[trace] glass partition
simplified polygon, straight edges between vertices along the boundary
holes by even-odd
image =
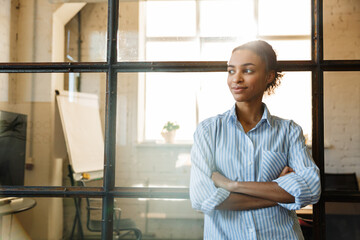
[[[2,47],[0,51],[0,62],[78,62],[82,61],[89,62],[94,62],[105,61],[106,57],[107,13],[107,1],[96,2],[92,1],[83,1],[75,2],[63,1],[59,2],[51,1],[43,1],[41,4],[37,1],[12,1],[8,0],[3,2],[0,12],[1,23],[0,28],[0,43]]]

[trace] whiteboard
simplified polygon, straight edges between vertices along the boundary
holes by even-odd
[[[62,92],[56,91],[57,95],[56,97],[65,139],[70,164],[74,172],[74,179],[79,180],[82,178],[82,174],[85,173],[89,174],[91,179],[102,177],[104,165],[104,141],[101,124],[98,99],[97,95],[85,93],[70,92],[64,91]]]

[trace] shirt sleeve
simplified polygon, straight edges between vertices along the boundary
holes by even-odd
[[[305,139],[303,135],[301,127],[292,122],[291,121],[289,132],[289,141],[288,164],[295,172],[278,178],[274,180],[283,189],[295,197],[295,203],[280,203],[278,204],[290,210],[297,210],[307,205],[316,203],[319,201],[321,190],[319,170],[312,158],[305,144]]]
[[[215,207],[224,201],[229,196],[230,192],[222,188],[217,188],[214,184],[211,178],[212,172],[215,171],[215,167],[213,155],[214,147],[212,143],[215,141],[210,136],[209,131],[201,124],[200,124],[194,134],[194,143],[191,152],[191,165],[190,188],[190,198],[192,206],[195,209],[201,211],[206,214],[211,215],[215,209]]]

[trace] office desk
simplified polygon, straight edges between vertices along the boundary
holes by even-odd
[[[307,205],[309,206],[304,206],[306,207],[299,209],[301,210],[296,210],[296,213],[300,216],[312,216],[313,212],[313,210],[312,205]]]
[[[11,197],[7,198],[0,198],[0,239],[5,239],[5,235],[2,234],[6,234],[6,239],[11,239],[13,220],[13,214],[25,211],[30,209],[36,206],[36,202],[34,199],[28,198],[18,198]],[[5,221],[3,223],[3,216],[5,216],[6,215],[11,215],[10,220],[10,222],[5,224],[5,228],[3,228],[3,225]],[[6,228],[5,233],[2,231]]]
[[[34,199],[28,198],[9,198],[5,199],[2,199],[4,202],[0,204],[0,216],[18,213],[23,211],[28,210],[36,206],[36,202]]]

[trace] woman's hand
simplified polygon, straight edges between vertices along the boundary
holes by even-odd
[[[293,172],[295,173],[295,171],[290,167],[287,166],[285,167],[284,168],[280,174],[279,177],[281,177]]]
[[[234,181],[232,181],[224,176],[218,172],[213,172],[212,175],[212,179],[216,187],[218,187],[223,188],[229,191],[231,191],[231,186],[233,182]]]

